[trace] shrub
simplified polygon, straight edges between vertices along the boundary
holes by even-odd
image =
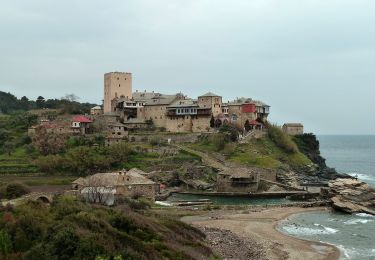
[[[39,168],[42,172],[49,173],[54,173],[60,171],[58,170],[62,170],[63,163],[63,159],[61,156],[57,155],[46,155],[48,156],[39,157],[35,162],[35,163]]]
[[[285,152],[290,153],[296,153],[298,152],[298,148],[296,144],[292,141],[291,137],[284,133],[280,127],[276,125],[272,125],[267,122],[266,121],[266,126],[268,130],[268,135],[271,140],[280,148],[284,150]]]
[[[215,148],[216,151],[220,151],[223,150],[227,141],[226,139],[226,135],[221,133],[219,133],[215,135],[212,138],[212,143],[214,144]]]
[[[3,257],[1,258],[6,259],[7,259],[8,254],[11,252],[12,248],[12,244],[11,239],[9,235],[6,231],[2,230],[0,232],[0,250]]]
[[[6,186],[5,193],[5,197],[8,199],[12,199],[17,198],[29,193],[30,191],[28,187],[22,184],[18,183],[11,183]]]

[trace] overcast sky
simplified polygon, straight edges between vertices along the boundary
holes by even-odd
[[[20,97],[24,95],[34,99],[41,94],[46,98],[59,98],[69,93],[75,93],[83,101],[100,103],[103,95],[103,73],[111,71],[125,71],[133,73],[133,89],[173,93],[181,91],[193,98],[208,91],[222,95],[225,100],[243,96],[261,100],[271,105],[270,120],[280,124],[284,122],[303,122],[306,130],[321,134],[375,134],[375,0],[226,0],[115,0],[109,1],[85,0],[2,0],[0,11],[0,90],[11,92]]]

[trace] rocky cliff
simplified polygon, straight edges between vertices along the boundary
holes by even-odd
[[[334,208],[348,213],[365,213],[375,215],[375,189],[371,187],[367,184],[361,181],[353,179],[342,179],[340,178],[329,182],[329,189],[326,190],[328,196],[331,201]]]
[[[314,174],[310,174],[309,176],[317,176],[320,181],[325,182],[339,178],[350,178],[350,176],[346,174],[339,173],[333,168],[328,167],[326,164],[326,159],[321,156],[320,149],[320,144],[315,135],[311,133],[307,134],[299,135],[293,137],[293,141],[297,144],[299,151],[306,155],[315,165],[316,163],[316,168],[312,170]]]

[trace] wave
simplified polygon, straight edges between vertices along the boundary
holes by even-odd
[[[366,181],[370,180],[374,180],[374,177],[367,174],[360,173],[354,172],[350,173],[346,173],[353,177],[356,177],[361,180]]]
[[[364,224],[369,223],[367,222],[371,222],[374,220],[370,219],[350,219],[352,220],[345,221],[344,224],[349,225]]]
[[[302,227],[293,225],[283,226],[282,229],[285,230],[286,233],[293,235],[312,235],[333,234],[338,232],[339,230],[332,228],[326,227],[318,224],[320,228],[316,228]]]
[[[375,216],[370,214],[364,213],[357,213],[353,215],[364,218],[375,218]]]

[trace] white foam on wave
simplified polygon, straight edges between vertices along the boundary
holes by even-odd
[[[352,220],[345,221],[344,224],[349,225],[364,224],[369,223],[367,222],[371,222],[374,220],[370,219],[350,219]]]
[[[374,178],[366,174],[353,172],[354,173],[348,173],[350,176],[355,177],[356,177],[361,180],[373,180]]]
[[[375,218],[375,216],[370,214],[364,213],[356,213],[355,216],[356,216],[364,218]]]
[[[288,234],[295,235],[310,235],[333,234],[338,232],[338,230],[331,228],[327,227],[317,224],[318,225],[322,228],[315,228],[303,227],[291,225],[285,226],[281,228],[286,231]]]

